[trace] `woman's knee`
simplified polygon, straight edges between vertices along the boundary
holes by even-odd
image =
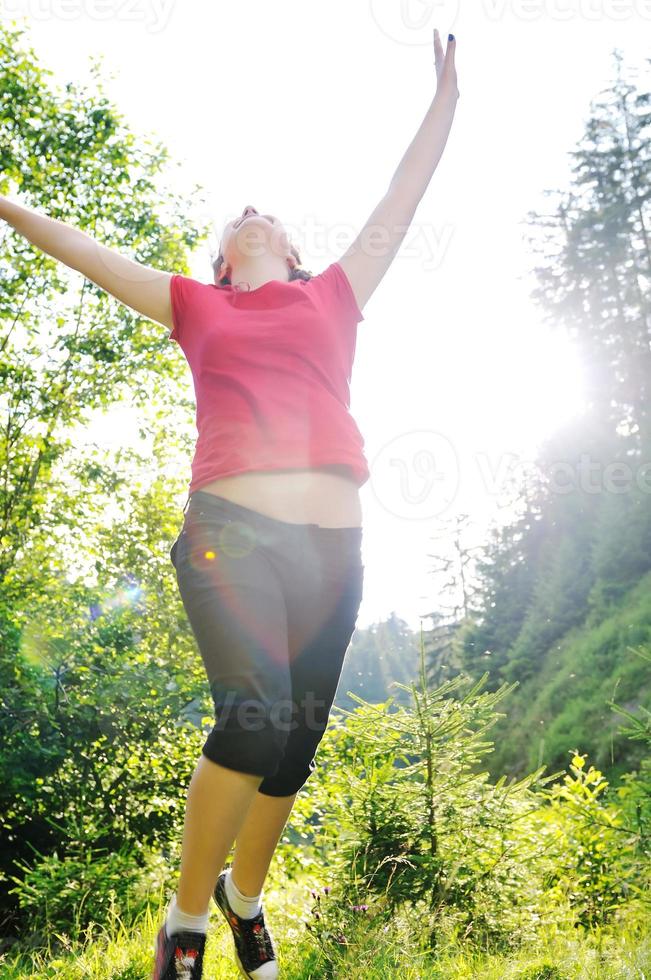
[[[221,685],[212,685],[216,721],[204,744],[202,751],[205,756],[215,762],[240,771],[254,773],[266,778],[274,776],[281,769],[291,729],[291,700],[285,697],[251,696],[251,692],[241,687],[233,687],[227,690]]]
[[[272,796],[288,796],[299,791],[305,784],[316,768],[316,755],[318,746],[324,734],[325,726],[319,725],[309,730],[304,726],[297,727],[288,739],[282,759],[276,772],[267,776],[259,786],[259,791]]]

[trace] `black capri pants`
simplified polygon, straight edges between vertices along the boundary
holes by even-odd
[[[258,791],[276,797],[292,795],[302,787],[315,767],[315,751],[325,731],[347,649],[353,633],[363,592],[364,568],[361,557],[362,527],[333,528],[281,521],[208,492],[194,491],[186,504],[183,527],[170,552],[182,601],[207,673],[215,711],[215,723],[201,751],[209,759],[225,767],[263,777]]]

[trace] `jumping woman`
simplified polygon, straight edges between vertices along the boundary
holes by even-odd
[[[361,311],[392,263],[446,146],[458,99],[454,37],[450,34],[445,54],[437,31],[433,32],[437,91],[383,198],[348,251],[317,276],[306,272],[279,219],[249,206],[223,229],[212,285],[146,267],[103,246],[78,230],[0,197],[0,216],[35,246],[79,272],[133,310],[167,328],[188,362],[195,385],[198,434],[182,528],[170,551],[181,599],[206,670],[215,707],[215,724],[205,742],[188,789],[179,884],[157,936],[153,980],[197,980],[201,977],[211,895],[232,929],[238,966],[245,977],[277,978],[275,947],[262,910],[262,888],[276,847],[298,793],[313,770],[315,754],[325,729],[363,593],[362,534],[359,489],[369,476],[362,437],[349,411],[349,384]],[[221,872],[234,843],[233,865]]]

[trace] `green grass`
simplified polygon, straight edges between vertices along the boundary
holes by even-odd
[[[459,943],[440,949],[436,956],[423,951],[418,933],[413,929],[413,917],[404,912],[387,927],[364,920],[349,935],[349,948],[323,951],[304,923],[310,913],[301,903],[306,888],[298,885],[276,891],[265,891],[267,918],[277,943],[280,974],[283,980],[314,980],[319,977],[334,980],[424,980],[480,978],[487,980],[565,980],[576,978],[599,978],[605,980],[624,978],[651,979],[651,934],[641,918],[629,915],[616,930],[586,935],[558,932],[541,936],[538,946],[506,955],[476,953]],[[115,913],[102,931],[98,927],[81,946],[65,951],[65,937],[52,937],[50,948],[0,958],[0,976],[5,980],[43,980],[47,978],[109,980],[149,980],[153,961],[153,945],[164,904],[162,900],[159,907],[145,913],[135,926],[127,929]],[[234,965],[231,932],[213,907],[204,971],[204,980],[234,980],[241,976]]]

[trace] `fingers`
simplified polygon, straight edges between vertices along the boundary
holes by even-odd
[[[444,54],[442,45],[438,29],[434,29],[434,38],[435,60],[437,65],[442,64],[444,59]]]
[[[448,42],[446,52],[446,61],[448,58],[453,67],[455,62],[456,44],[456,39],[453,34],[449,34],[448,38]]]
[[[445,53],[444,52],[440,36],[438,29],[434,28],[434,38],[435,60],[437,67],[442,67],[444,63],[450,63],[453,67],[455,62],[456,40],[455,35],[449,34],[447,47]]]

